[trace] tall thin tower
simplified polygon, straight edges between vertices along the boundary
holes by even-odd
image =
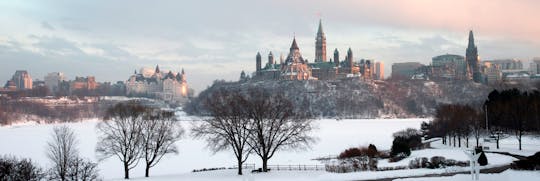
[[[482,77],[480,71],[479,64],[479,60],[477,46],[475,45],[474,38],[472,30],[470,30],[469,35],[468,42],[468,46],[466,50],[466,60],[468,68],[468,74],[473,76],[472,77],[473,81],[478,83],[482,83]]]
[[[315,62],[325,62],[327,61],[326,56],[326,37],[323,31],[322,26],[322,20],[320,20],[319,23],[315,45],[316,48],[315,53],[316,55]]]

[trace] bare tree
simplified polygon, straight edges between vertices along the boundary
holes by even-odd
[[[99,177],[98,173],[97,164],[93,162],[85,160],[81,158],[76,158],[70,162],[67,174],[66,176],[67,180],[78,181],[90,181],[101,180]]]
[[[245,98],[236,91],[228,91],[221,89],[206,99],[204,105],[210,113],[211,117],[212,118],[204,119],[201,124],[195,125],[192,129],[193,137],[206,139],[208,147],[215,152],[231,149],[234,153],[238,164],[238,175],[242,175],[242,166],[248,157],[251,151],[251,149],[247,143],[249,137],[251,133],[249,128],[251,122],[245,111],[246,102]]]
[[[295,110],[295,105],[281,94],[258,88],[254,88],[247,91],[246,111],[248,116],[252,120],[251,133],[247,142],[253,150],[262,160],[263,164],[262,168],[264,172],[268,171],[267,164],[269,159],[273,157],[277,150],[298,149],[308,148],[317,140],[308,134],[314,129],[312,121],[302,114]]]
[[[147,108],[135,102],[129,102],[127,103],[120,103],[108,109],[107,113],[103,122],[100,122],[97,127],[101,135],[96,147],[96,151],[100,160],[115,156],[123,162],[124,172],[124,178],[129,180],[129,171],[137,165],[141,157],[143,150],[142,148],[144,140],[141,133],[143,129],[143,120],[144,114],[147,110]]]
[[[62,126],[60,127],[54,127],[51,139],[47,144],[47,156],[53,163],[53,167],[51,171],[51,178],[60,180],[65,181],[69,172],[70,164],[74,161],[78,159],[78,151],[76,147],[78,143],[75,134],[73,130],[66,126]]]
[[[150,168],[154,166],[162,159],[164,155],[172,153],[179,153],[174,143],[182,137],[184,131],[177,121],[174,112],[155,109],[147,111],[146,114],[142,130],[143,140],[143,152],[145,160],[145,177],[149,177],[149,172]]]

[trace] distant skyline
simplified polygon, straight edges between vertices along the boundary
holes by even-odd
[[[467,42],[468,30],[473,29],[481,60],[517,58],[527,62],[534,57],[540,57],[540,25],[537,21],[540,16],[540,1],[532,0],[509,1],[505,0],[442,0],[438,1],[422,0],[395,1],[387,0],[338,0],[334,1],[316,0],[263,0],[259,1],[241,0],[213,1],[208,0],[186,1],[106,1],[102,0],[86,1],[47,1],[31,0],[27,1],[0,1],[0,85],[10,78],[16,70],[28,70],[33,79],[42,79],[48,72],[64,72],[69,80],[79,76],[95,75],[97,81],[126,81],[134,71],[144,67],[155,67],[158,63],[161,69],[177,71],[185,68],[188,84],[199,93],[215,79],[237,80],[242,70],[252,73],[255,69],[255,55],[259,50],[265,59],[270,50],[277,58],[281,53],[285,56],[295,34],[303,56],[313,62],[315,53],[315,36],[320,18],[327,38],[327,51],[331,52],[338,47],[342,56],[350,46],[356,59],[364,58],[382,61],[385,65],[385,74],[390,75],[391,64],[397,62],[416,61],[429,64],[432,57],[446,53],[464,55]]]

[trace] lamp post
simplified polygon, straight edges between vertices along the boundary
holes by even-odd
[[[485,114],[486,128],[486,133],[489,133],[488,120],[488,113],[487,104],[485,104],[484,108],[485,106]]]

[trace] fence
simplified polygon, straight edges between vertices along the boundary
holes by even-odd
[[[302,165],[298,164],[300,165],[267,165],[267,169],[268,168],[273,171],[285,170],[288,171],[312,171],[325,170],[325,166],[323,165]]]

